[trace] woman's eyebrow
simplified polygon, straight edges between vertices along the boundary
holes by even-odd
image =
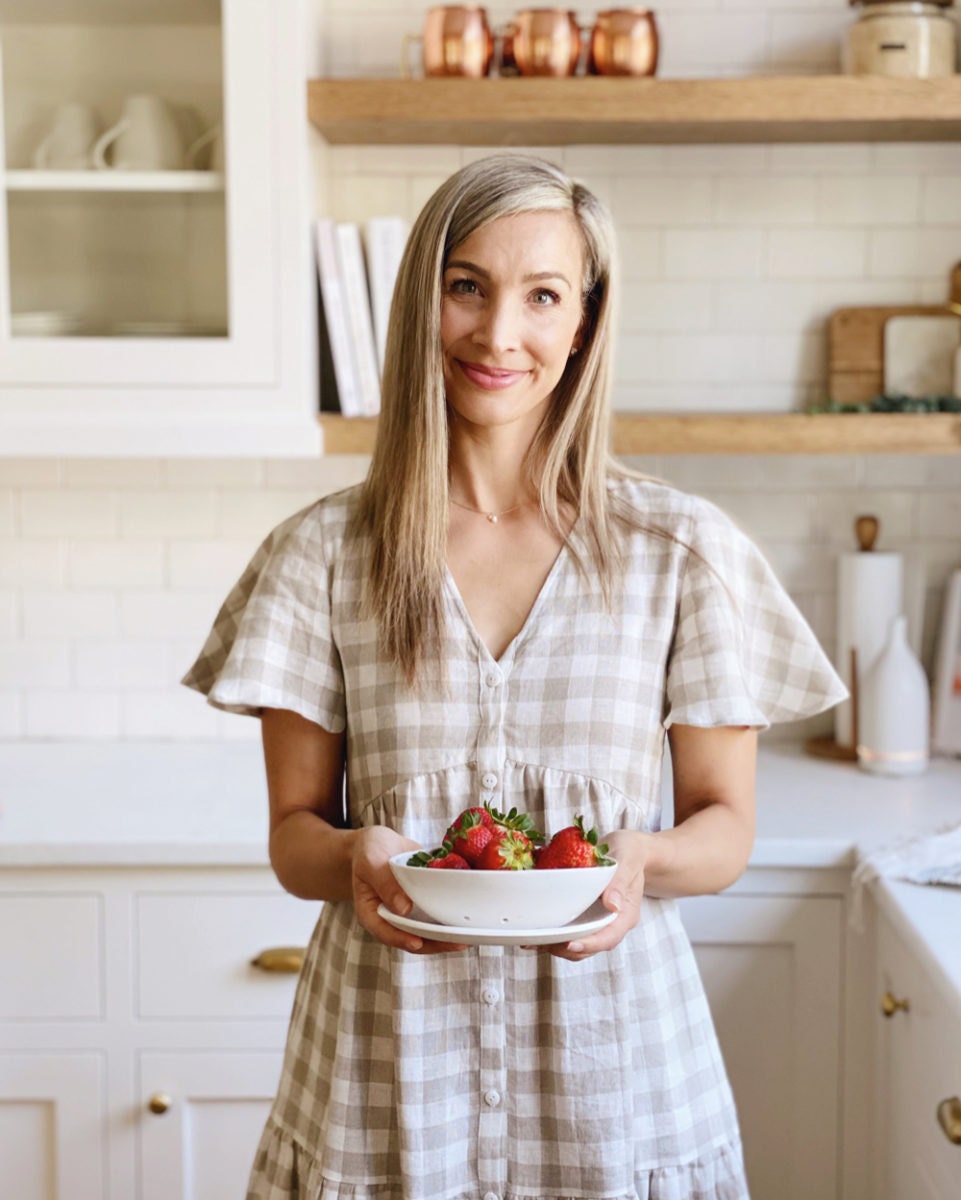
[[[526,283],[554,279],[562,280],[570,289],[573,285],[561,271],[544,271],[527,275],[521,281]],[[490,279],[490,273],[477,265],[467,260],[449,260],[445,269],[451,269],[455,268],[467,270],[484,279]]]

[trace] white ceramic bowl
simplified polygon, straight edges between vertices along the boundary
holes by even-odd
[[[400,886],[422,912],[436,923],[474,929],[516,929],[531,930],[562,927],[577,918],[595,902],[613,877],[617,865],[562,869],[534,869],[518,871],[444,870],[405,865],[413,852],[408,851],[390,858],[391,868]]]

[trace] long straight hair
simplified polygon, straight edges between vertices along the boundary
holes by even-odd
[[[354,529],[369,536],[371,548],[363,604],[366,615],[376,618],[383,650],[413,684],[424,653],[435,653],[443,627],[443,595],[449,503],[449,433],[440,336],[443,272],[453,250],[480,228],[499,218],[538,211],[570,212],[576,221],[584,242],[583,316],[579,353],[570,358],[527,455],[525,468],[548,525],[568,544],[582,572],[593,566],[609,604],[622,559],[624,530],[642,527],[633,508],[608,491],[611,478],[638,478],[614,460],[609,450],[611,390],[616,283],[615,242],[611,217],[598,198],[556,166],[536,157],[501,153],[476,161],[452,175],[429,199],[414,224],[399,269],[388,327],[379,424],[370,470],[362,489]],[[589,563],[585,563],[567,534],[561,515],[573,509]]]

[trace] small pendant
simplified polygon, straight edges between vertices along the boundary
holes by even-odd
[[[498,515],[494,513],[489,513],[491,514],[487,514],[487,518],[490,523],[495,524],[498,522]]]

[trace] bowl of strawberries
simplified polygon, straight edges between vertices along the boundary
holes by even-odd
[[[436,923],[468,929],[538,930],[566,926],[592,906],[613,878],[617,865],[608,855],[608,846],[599,843],[596,829],[586,830],[582,816],[547,839],[535,827],[530,817],[512,808],[508,814],[488,805],[463,810],[447,829],[440,847],[392,856],[389,864],[400,886],[423,913]]]

